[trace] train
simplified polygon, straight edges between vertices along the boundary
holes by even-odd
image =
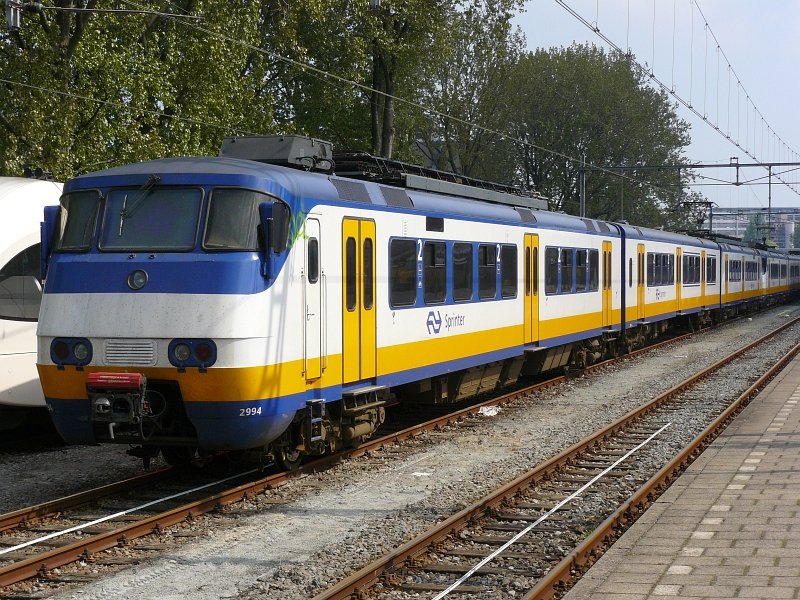
[[[34,410],[44,411],[46,405],[36,369],[36,325],[41,297],[40,272],[40,226],[44,206],[58,206],[63,184],[58,182],[18,177],[0,177],[0,432],[19,426]]]
[[[38,329],[38,371],[56,429],[69,444],[124,443],[147,463],[160,452],[170,464],[183,464],[200,454],[231,450],[271,457],[282,467],[295,468],[303,458],[362,443],[385,421],[387,406],[458,402],[550,370],[586,365],[645,344],[678,319],[694,327],[779,302],[800,287],[800,257],[746,245],[549,212],[542,198],[502,186],[357,153],[334,155],[329,143],[293,135],[226,138],[216,157],[157,159],[82,175],[66,183],[59,207],[46,208],[42,237],[44,290]]]

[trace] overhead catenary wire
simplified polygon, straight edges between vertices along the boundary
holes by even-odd
[[[214,31],[197,24],[175,21],[182,25],[199,31],[227,42],[236,44],[265,55],[306,72],[324,81],[329,79],[355,87],[369,93],[375,93],[405,105],[416,108],[429,115],[447,119],[468,126],[497,137],[502,140],[514,142],[568,161],[575,165],[588,165],[597,171],[616,176],[620,176],[634,183],[654,189],[664,189],[663,185],[614,173],[612,169],[587,163],[577,158],[516,137],[508,133],[483,126],[459,117],[448,114],[414,101],[373,88],[367,85],[330,72],[310,64],[287,57],[273,51],[262,48],[220,32]],[[125,4],[141,7],[138,3],[132,0],[122,0]]]
[[[505,132],[486,127],[452,115],[447,114],[417,102],[393,95],[302,62],[256,46],[247,42],[193,23],[188,23],[182,18],[186,15],[159,13],[159,17],[176,22],[227,42],[241,45],[299,69],[323,80],[332,80],[392,99],[400,103],[418,108],[426,114],[449,119],[492,135],[566,160],[577,165],[583,164],[580,159],[565,154],[516,137]],[[73,93],[54,90],[6,79],[0,79],[4,84],[17,85],[80,100],[118,107],[123,109],[217,128],[236,133],[253,135],[253,133],[240,130],[235,127],[167,114],[163,112],[140,108],[120,102],[108,101]],[[663,184],[645,181],[615,172],[611,169],[589,163],[593,170],[610,174],[653,189],[665,189],[669,187]],[[130,0],[122,0],[127,4],[143,9],[145,8]]]
[[[632,62],[659,87],[671,96],[679,103],[705,122],[754,160],[758,161],[754,147],[751,148],[749,136],[750,129],[748,104],[752,104],[755,112],[762,116],[746,91],[723,49],[696,0],[690,0],[693,16],[695,5],[703,20],[706,45],[704,56],[704,77],[703,108],[702,113],[691,103],[692,84],[690,79],[690,95],[688,100],[676,91],[672,90],[652,69],[648,69],[637,61]],[[745,117],[746,115],[745,132],[746,138],[743,146],[740,139],[734,140],[723,133],[718,123],[714,124],[709,118],[706,110],[707,106],[707,47],[709,34],[720,51],[746,97]],[[621,48],[601,30],[590,27],[585,18],[564,0],[554,0],[579,22],[591,29],[607,44],[618,52],[622,52]],[[800,193],[795,187],[787,185],[793,191],[799,195]],[[784,143],[780,137],[775,134],[777,139]],[[693,53],[693,43],[689,51]],[[779,179],[783,185],[787,184]]]

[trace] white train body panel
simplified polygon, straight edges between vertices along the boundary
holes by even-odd
[[[35,366],[36,358],[36,320],[38,316],[40,289],[38,282],[40,224],[44,207],[56,205],[61,192],[61,183],[10,177],[0,179],[0,357],[0,405],[20,407],[44,407],[45,403]]]

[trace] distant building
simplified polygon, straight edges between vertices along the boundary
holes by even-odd
[[[772,240],[780,249],[790,249],[794,247],[794,239],[796,227],[800,231],[800,208],[789,208],[777,207],[772,209],[771,213],[767,215],[767,209],[751,207],[734,209],[726,208],[712,207],[711,222],[712,232],[737,238],[761,242],[767,239]],[[708,218],[703,225],[703,229],[709,229],[709,223]]]

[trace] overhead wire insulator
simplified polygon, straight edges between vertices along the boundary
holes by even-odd
[[[6,20],[8,29],[12,31],[18,31],[21,26],[21,16],[23,8],[23,4],[21,0],[5,0],[5,4]]]

